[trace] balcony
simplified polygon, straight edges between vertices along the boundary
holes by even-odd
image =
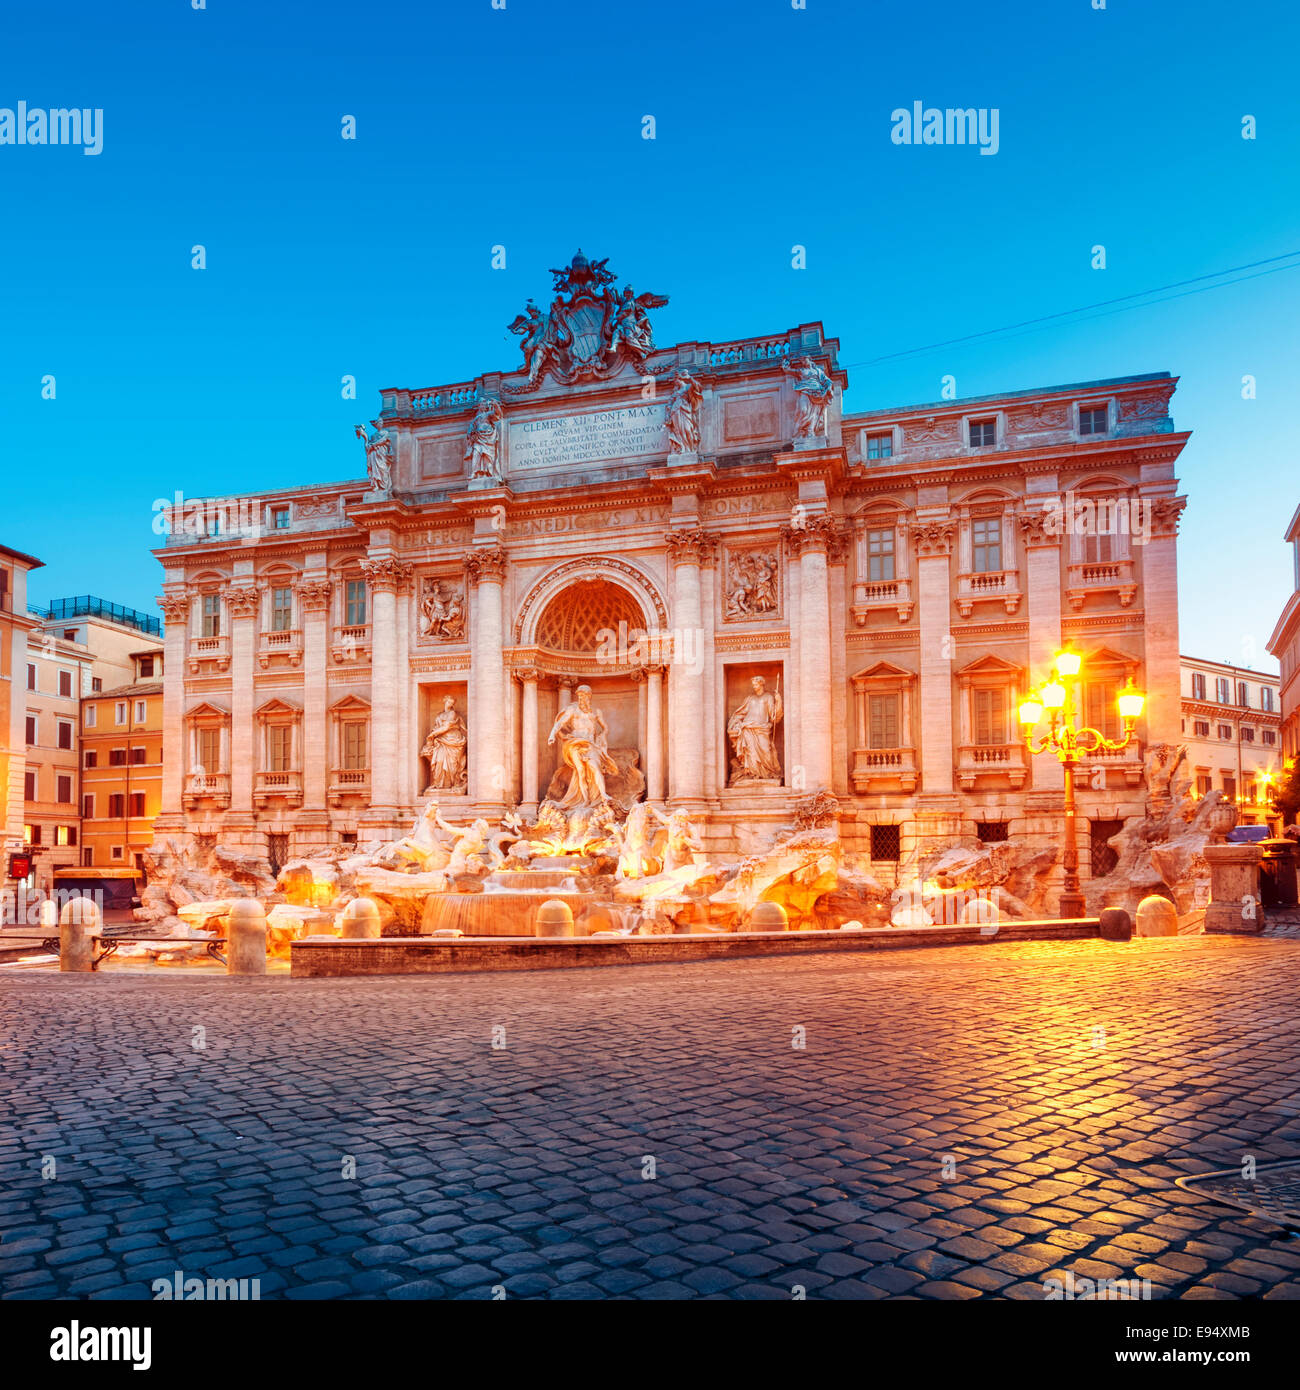
[[[1069,565],[1067,572],[1066,597],[1073,609],[1080,610],[1089,595],[1102,595],[1114,591],[1122,608],[1130,606],[1137,592],[1137,586],[1133,578],[1133,563],[1130,559]]]
[[[910,747],[854,749],[852,753],[851,778],[854,792],[860,794],[882,791],[900,790],[909,793],[915,790],[918,778],[914,749]]]
[[[1088,769],[1097,766],[1105,768],[1108,772],[1112,770],[1122,772],[1127,786],[1136,787],[1144,782],[1144,765],[1143,746],[1135,739],[1125,748],[1117,751],[1099,750],[1085,755],[1081,760],[1081,776],[1086,779],[1089,775]]]
[[[331,645],[332,660],[337,664],[364,662],[369,660],[371,644],[369,624],[341,627],[336,632]]]
[[[330,805],[335,809],[339,809],[351,798],[359,798],[368,803],[370,792],[370,770],[366,769],[332,769],[329,776],[327,794]]]
[[[913,607],[910,579],[896,579],[886,581],[858,582],[854,583],[854,596],[851,610],[856,625],[862,627],[866,625],[868,615],[872,610],[895,609],[899,623],[907,623]]]
[[[282,801],[291,806],[300,805],[303,799],[302,784],[302,773],[295,771],[263,771],[256,774],[254,786],[254,802],[258,809],[262,809],[269,802],[275,800]]]
[[[975,602],[987,600],[1003,602],[1007,615],[1015,615],[1022,599],[1017,569],[1000,571],[959,574],[956,601],[961,618],[970,618]]]
[[[186,780],[181,797],[186,810],[220,810],[228,808],[230,801],[230,779],[228,774],[191,774]]]
[[[210,637],[192,637],[189,644],[188,663],[191,674],[197,674],[206,663],[214,663],[217,671],[224,673],[230,669],[230,656],[229,639],[225,636],[212,636]]]
[[[1019,742],[1006,744],[964,745],[959,747],[956,771],[959,787],[965,791],[975,790],[982,782],[1006,781],[1012,789],[1019,789],[1025,784],[1028,774],[1025,746]]]
[[[260,635],[258,650],[258,662],[263,669],[270,667],[273,661],[278,665],[288,664],[294,667],[299,666],[302,658],[302,633],[295,629],[274,631],[265,631]]]

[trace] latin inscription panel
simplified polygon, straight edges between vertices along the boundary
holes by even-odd
[[[511,420],[509,427],[509,461],[512,469],[535,469],[568,466],[662,453],[666,453],[665,405],[661,403],[529,420]]]

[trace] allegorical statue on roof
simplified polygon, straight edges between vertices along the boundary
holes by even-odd
[[[792,363],[783,363],[783,370],[792,380],[797,407],[795,438],[822,437],[826,435],[828,407],[833,393],[833,384],[826,372],[806,355]]]
[[[370,433],[362,423],[355,426],[355,434],[365,445],[367,472],[372,491],[387,493],[391,491],[394,456],[392,440],[388,431],[380,426],[378,419],[371,421],[374,430]]]
[[[499,401],[484,398],[479,403],[468,430],[464,456],[470,467],[470,478],[484,477],[502,482],[504,476],[500,458],[500,422],[504,415]]]
[[[700,440],[699,409],[703,391],[695,378],[685,371],[678,370],[674,377],[673,390],[667,405],[666,420],[670,454],[697,454]]]
[[[629,285],[617,291],[615,275],[608,269],[607,258],[590,262],[579,248],[569,267],[553,268],[555,299],[545,315],[532,300],[508,327],[521,337],[529,388],[537,386],[548,368],[562,385],[584,380],[602,380],[614,374],[626,358],[640,371],[654,346],[648,310],[666,305],[668,297],[648,292],[637,295]]]

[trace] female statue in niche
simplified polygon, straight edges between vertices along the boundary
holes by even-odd
[[[430,770],[430,789],[464,791],[467,785],[467,726],[455,708],[455,698],[449,695],[443,699],[443,710],[435,717],[420,755],[428,761]]]

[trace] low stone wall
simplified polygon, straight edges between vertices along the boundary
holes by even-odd
[[[689,962],[826,952],[855,953],[884,949],[991,944],[1008,941],[1085,939],[1099,937],[1099,919],[1080,919],[1003,922],[994,927],[980,925],[912,928],[877,928],[854,932],[824,931],[578,938],[469,938],[442,940],[419,937],[348,940],[324,937],[299,939],[291,945],[291,975],[306,977],[537,970],[616,965]]]

